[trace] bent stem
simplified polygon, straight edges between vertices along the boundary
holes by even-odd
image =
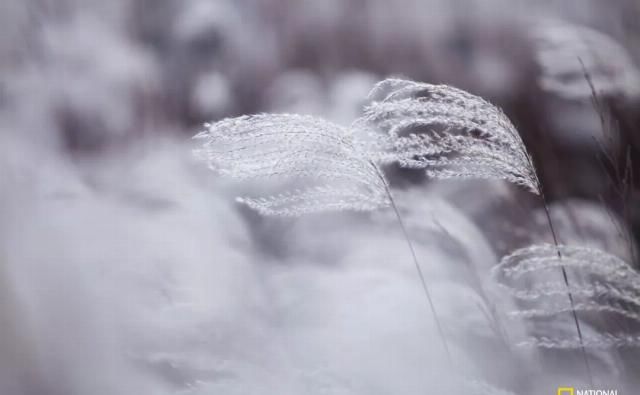
[[[431,311],[448,360],[450,367],[453,368],[453,361],[446,338],[427,285],[426,280],[417,258],[415,250],[399,210],[396,204],[387,182],[377,165],[376,166],[372,161],[371,164],[382,181],[399,224],[412,256],[414,264],[419,276],[420,281]]]
[[[588,377],[591,387],[595,388],[594,386],[592,373],[584,345],[582,331],[575,307],[574,299],[570,289],[568,277],[565,267],[562,263],[560,267],[562,273],[564,282],[567,289],[567,293],[570,303],[570,305],[580,344],[582,354]],[[556,233],[554,228],[546,198],[541,185],[539,185],[540,194],[543,201],[546,216],[553,240],[556,247],[557,255],[559,260],[562,261],[562,257]]]

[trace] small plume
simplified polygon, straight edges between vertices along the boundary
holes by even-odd
[[[640,74],[625,48],[608,35],[587,27],[554,21],[541,24],[533,29],[532,36],[534,41],[536,53],[536,59],[542,71],[539,83],[542,88],[565,98],[577,100],[590,99],[593,93],[585,77],[587,73],[599,95],[610,96],[619,95],[632,98],[640,95]]]
[[[513,297],[527,307],[509,313],[510,316],[520,319],[546,319],[573,311],[566,298],[567,292],[572,294],[575,302],[573,308],[578,312],[608,314],[616,317],[617,326],[622,328],[622,320],[637,325],[640,321],[640,276],[629,264],[618,258],[603,251],[589,247],[545,244],[539,244],[516,250],[503,258],[492,274],[497,283]],[[614,333],[608,332],[583,337],[584,347],[593,348],[640,347],[640,336],[619,331]],[[583,346],[578,338],[559,338],[550,333],[533,336],[520,344],[548,348],[566,348],[575,349]],[[560,277],[554,274],[563,266],[573,279],[570,285],[565,284]],[[562,258],[557,255],[559,250]]]
[[[276,195],[258,198],[240,197],[238,201],[265,215],[299,216],[308,213],[331,210],[348,210],[367,211],[387,206],[389,202],[385,188],[385,182],[378,170],[356,143],[350,130],[324,120],[310,116],[283,114],[261,114],[227,119],[206,126],[206,130],[194,137],[205,140],[201,149],[196,150],[196,155],[206,161],[211,169],[220,174],[241,179],[254,179],[275,178],[312,184],[302,189],[295,189]]]

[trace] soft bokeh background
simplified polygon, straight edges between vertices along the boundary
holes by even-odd
[[[253,187],[218,178],[191,158],[192,136],[203,122],[254,112],[292,112],[318,115],[347,126],[356,118],[372,84],[389,75],[457,86],[500,105],[521,132],[543,180],[561,241],[596,246],[631,262],[640,223],[639,166],[640,4],[635,0],[323,0],[3,0],[0,4],[0,391],[3,395],[186,394],[354,394],[499,394],[497,389],[467,391],[459,381],[463,376],[520,394],[552,394],[558,385],[580,385],[586,381],[579,352],[516,348],[516,339],[536,329],[535,324],[509,321],[502,314],[513,303],[493,288],[488,275],[501,256],[525,244],[551,240],[539,199],[510,185],[493,181],[435,182],[393,168],[388,170],[452,346],[454,366],[448,365],[402,235],[391,213],[319,215],[295,220],[261,218],[236,206],[232,197]],[[590,351],[598,386],[630,392],[637,387],[638,354],[632,350]],[[597,333],[622,324],[601,316],[585,317],[586,331]],[[571,334],[573,322],[569,318],[543,324]],[[599,94],[597,109],[585,73]]]

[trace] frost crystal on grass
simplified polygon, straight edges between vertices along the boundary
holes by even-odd
[[[370,148],[377,161],[384,163],[396,163],[405,168],[424,169],[430,178],[468,178],[501,179],[523,186],[536,194],[540,194],[540,185],[533,165],[519,134],[514,126],[501,110],[479,97],[459,89],[444,85],[437,85],[397,79],[386,79],[374,87],[369,96],[372,101],[365,109],[364,115],[354,123],[358,127],[378,128],[385,133],[386,137],[372,137],[374,148]]]
[[[623,329],[622,319],[637,326],[640,321],[640,275],[628,264],[622,260],[601,250],[579,246],[540,244],[520,249],[507,256],[503,257],[499,265],[495,267],[492,274],[497,283],[525,307],[509,314],[511,317],[543,320],[573,311],[566,298],[568,291],[572,294],[575,302],[574,307],[576,312],[591,312],[608,314],[616,317],[618,326]],[[640,346],[640,337],[632,333],[617,332],[615,333],[604,333],[584,338],[584,346],[593,348],[632,347]],[[520,344],[549,348],[578,348],[582,346],[578,338],[559,338],[555,336],[542,334],[531,338]],[[565,267],[572,279],[569,286],[554,274],[560,267]]]
[[[194,137],[205,140],[201,149],[196,150],[196,155],[206,161],[211,169],[223,175],[241,179],[252,179],[275,178],[303,182],[306,187],[263,198],[238,198],[240,202],[265,215],[299,216],[307,213],[330,210],[354,210],[363,211],[372,210],[389,205],[383,176],[365,154],[349,129],[311,116],[284,114],[260,114],[226,119],[213,124],[206,124],[206,129]]]

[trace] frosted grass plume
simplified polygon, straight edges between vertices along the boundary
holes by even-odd
[[[307,186],[264,197],[242,197],[237,200],[264,215],[296,216],[327,210],[346,210],[367,211],[389,206],[384,180],[376,167],[360,149],[351,130],[316,117],[290,114],[259,114],[226,119],[212,124],[205,124],[206,129],[194,137],[205,141],[202,147],[195,151],[196,156],[205,161],[212,170],[222,175],[244,180],[272,178],[304,182]]]
[[[388,79],[378,83],[372,90],[369,96],[371,103],[365,107],[364,115],[353,124],[359,127],[381,130],[385,135],[371,137],[373,142],[372,155],[382,164],[395,163],[405,168],[424,169],[428,177],[440,179],[452,178],[473,179],[502,179],[521,186],[536,194],[540,194],[540,183],[530,157],[516,128],[500,109],[481,98],[459,89],[444,85],[437,85],[398,79]]]
[[[501,262],[492,271],[493,278],[507,293],[527,307],[509,313],[510,317],[529,320],[544,319],[573,311],[584,312],[606,313],[636,324],[640,324],[640,275],[626,262],[615,256],[594,248],[578,246],[538,244],[517,250],[502,258]],[[605,332],[595,336],[585,336],[582,343],[578,338],[558,338],[550,334],[532,337],[519,344],[547,348],[568,348],[575,349],[583,347],[598,348],[640,347],[640,336],[632,333],[611,333]],[[554,277],[545,275],[562,267],[574,274],[574,281],[568,286],[558,278],[554,281],[546,279]],[[573,295],[574,303],[571,307],[563,297],[568,291]],[[576,281],[577,277],[584,281]],[[557,255],[560,250],[561,258]],[[545,277],[543,282],[538,280]]]

